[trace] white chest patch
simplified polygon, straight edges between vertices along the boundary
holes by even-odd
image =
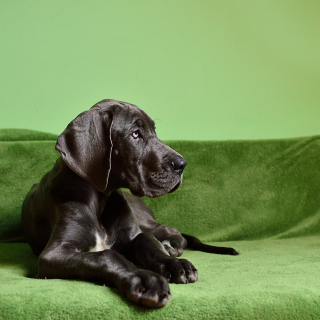
[[[106,245],[107,235],[103,238],[100,236],[98,232],[95,233],[96,242],[94,247],[90,248],[89,252],[95,252],[102,251],[106,250],[111,248],[110,247]]]

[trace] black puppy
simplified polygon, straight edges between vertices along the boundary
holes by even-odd
[[[135,105],[114,100],[102,100],[89,110],[82,113],[72,121],[58,138],[56,148],[61,155],[51,171],[46,174],[39,183],[33,186],[25,199],[22,209],[22,216],[24,231],[33,252],[39,256],[38,278],[79,278],[118,287],[132,301],[150,307],[163,307],[171,297],[168,282],[181,283],[195,282],[198,278],[197,269],[186,259],[177,259],[187,247],[208,252],[226,254],[238,254],[234,249],[214,247],[202,244],[197,238],[180,234],[176,229],[156,223],[152,212],[139,197],[158,197],[175,190],[181,185],[183,170],[187,163],[181,156],[157,138],[154,123],[149,116]],[[120,188],[128,188],[132,194],[121,191]],[[145,269],[140,269],[136,264]]]

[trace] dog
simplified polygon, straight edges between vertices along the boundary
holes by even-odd
[[[180,284],[192,283],[198,280],[197,270],[189,260],[176,258],[187,248],[214,253],[236,255],[237,251],[232,248],[215,247],[203,244],[196,238],[181,233],[174,228],[157,223],[152,212],[141,199],[142,195],[152,198],[163,196],[178,189],[182,182],[183,172],[187,162],[181,155],[162,142],[156,135],[154,122],[144,111],[132,104],[110,99],[99,101],[90,109],[77,116],[57,139],[56,148],[60,155],[51,171],[45,174],[39,183],[32,186],[23,203],[22,210],[22,219],[24,234],[34,253],[39,256],[37,278],[82,279],[118,288],[131,301],[147,307],[158,308],[166,305],[171,296],[168,282]],[[131,193],[121,190],[129,189]]]

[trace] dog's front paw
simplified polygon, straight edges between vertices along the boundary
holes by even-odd
[[[198,274],[197,270],[192,263],[185,259],[169,258],[164,261],[155,265],[152,269],[156,272],[166,277],[169,282],[179,284],[184,284],[196,282],[198,279]]]
[[[155,308],[159,308],[165,306],[171,297],[170,289],[167,280],[162,276],[153,272],[146,270],[142,270],[140,269],[131,273],[119,281],[119,287],[122,292],[126,294],[126,295],[129,300],[147,307]]]

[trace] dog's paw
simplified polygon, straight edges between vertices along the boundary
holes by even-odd
[[[154,308],[159,308],[165,306],[171,297],[170,289],[167,280],[162,276],[153,272],[147,270],[143,270],[139,269],[126,277],[120,281],[119,286],[120,290],[126,295],[129,300],[147,307]]]
[[[167,278],[168,282],[179,284],[184,284],[196,282],[198,279],[198,274],[197,270],[192,263],[185,259],[168,258],[163,262],[156,264],[152,269],[156,272],[162,275]]]
[[[161,242],[168,254],[173,257],[177,257],[181,256],[183,252],[183,248],[186,246],[185,239],[181,237],[172,236],[167,238]]]

